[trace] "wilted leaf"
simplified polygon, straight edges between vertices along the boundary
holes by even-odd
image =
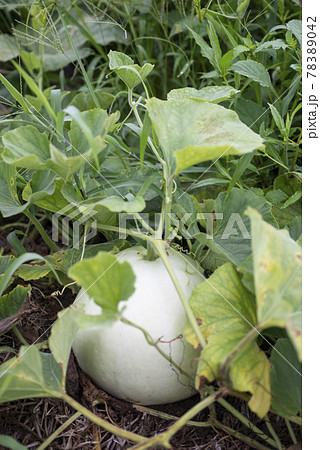
[[[217,269],[211,277],[194,289],[190,299],[190,303],[207,343],[200,355],[196,383],[199,388],[204,381],[210,382],[214,379],[221,379],[221,365],[233,350],[248,334],[257,325],[255,300],[252,294],[244,288],[237,273],[231,264],[227,263]],[[271,399],[269,373],[270,367],[267,357],[259,348],[254,340],[250,340],[248,344],[241,349],[230,363],[229,378],[234,389],[243,392],[251,392],[252,396],[248,406],[262,418],[268,411]],[[191,328],[187,325],[186,332],[186,338],[195,348],[200,344]]]
[[[301,262],[301,248],[290,236],[287,230],[277,230],[271,225],[263,221],[260,214],[251,209],[247,212],[251,220],[254,276],[258,321],[265,328],[275,326],[287,328],[291,338],[300,358],[301,358],[301,327],[299,320],[302,305],[301,292],[302,277]]]

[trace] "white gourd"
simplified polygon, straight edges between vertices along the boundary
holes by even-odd
[[[112,325],[97,329],[79,331],[72,346],[81,368],[105,391],[117,397],[145,405],[154,405],[178,401],[191,396],[195,393],[192,380],[181,373],[152,346],[148,344],[142,332],[131,326],[116,320]],[[136,277],[134,294],[126,301],[120,302],[119,307],[127,306],[122,316],[145,329],[155,341],[161,340],[158,345],[174,361],[187,372],[194,373],[196,362],[192,360],[200,354],[183,339],[182,335],[186,321],[185,311],[171,279],[161,259],[150,261],[143,259],[141,252],[145,252],[142,247],[135,247],[119,252],[119,262],[128,261],[131,265]],[[169,249],[168,258],[188,300],[194,288],[204,280],[193,260]],[[102,309],[81,289],[76,300],[85,304],[86,314],[97,315]]]

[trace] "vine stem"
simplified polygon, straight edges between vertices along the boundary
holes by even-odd
[[[39,450],[43,450],[49,446],[53,440],[54,440],[79,417],[82,413],[78,411],[74,414],[65,422],[53,433],[36,449]]]
[[[293,442],[293,444],[297,444],[298,443],[295,435],[289,420],[286,418],[285,417],[285,421],[291,438]]]
[[[277,445],[278,450],[282,450],[283,447],[282,446],[281,442],[272,425],[269,418],[268,414],[266,414],[265,419],[266,424],[268,429],[270,433],[273,437]]]
[[[144,442],[148,439],[146,438],[131,432],[122,429],[104,420],[97,416],[92,412],[83,406],[67,394],[65,393],[60,396],[71,406],[77,411],[97,425],[108,431],[113,434],[117,435],[135,443],[140,443]]]
[[[164,247],[166,244],[162,241],[156,241],[155,239],[154,244],[171,278],[179,296],[184,307],[188,319],[193,329],[202,348],[206,347],[206,341],[197,322],[189,303],[174,272],[170,263]]]
[[[36,218],[30,211],[31,210],[28,210],[24,211],[25,215],[29,218],[43,239],[53,252],[55,252],[59,251],[59,247],[49,238],[41,224]]]
[[[132,326],[142,332],[148,344],[154,347],[161,355],[163,357],[174,367],[182,374],[184,375],[194,382],[194,376],[193,376],[189,373],[180,367],[176,362],[171,359],[169,355],[162,350],[158,345],[159,341],[154,341],[151,335],[145,329],[134,323],[124,317],[121,317],[120,319],[122,323],[123,323],[127,325]]]
[[[255,432],[260,438],[264,440],[270,445],[276,448],[278,448],[276,442],[271,438],[265,434],[248,419],[238,411],[223,398],[220,398],[216,401],[220,404],[226,409],[251,430]]]

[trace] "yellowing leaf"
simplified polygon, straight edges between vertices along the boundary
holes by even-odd
[[[301,289],[302,281],[301,252],[301,248],[290,236],[287,230],[277,230],[271,225],[263,221],[260,214],[254,210],[249,209],[248,213],[251,220],[254,278],[255,289],[257,305],[257,314],[259,323],[265,328],[275,326],[286,327],[301,360],[301,310],[302,306]]]
[[[199,323],[203,334],[206,339],[207,343],[200,356],[197,377],[197,387],[201,388],[202,384],[218,378],[227,384],[231,384],[232,388],[241,392],[251,392],[252,396],[249,402],[250,408],[262,418],[268,411],[271,399],[270,390],[270,367],[267,357],[259,348],[254,339],[258,334],[252,336],[248,343],[241,348],[230,361],[228,374],[222,370],[223,364],[228,356],[234,349],[257,325],[255,300],[251,293],[244,288],[236,271],[231,264],[227,263],[217,269],[211,277],[195,288],[190,299],[190,304]],[[188,325],[186,331],[186,338],[195,347],[199,346],[196,336]]]

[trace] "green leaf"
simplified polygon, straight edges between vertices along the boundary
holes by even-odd
[[[27,447],[26,447],[18,442],[13,438],[10,436],[0,435],[0,445],[1,445],[12,450],[28,450]]]
[[[63,310],[58,313],[58,320],[56,320],[52,327],[51,334],[49,340],[49,346],[52,353],[56,361],[62,369],[62,384],[65,385],[65,379],[67,371],[68,362],[70,354],[73,341],[78,330],[78,327],[75,320],[78,312],[73,306]]]
[[[30,203],[36,203],[40,201],[53,194],[55,189],[55,180],[56,174],[48,170],[38,170],[33,173],[31,180],[27,184],[23,192],[22,197]]]
[[[267,41],[266,41],[258,45],[254,53],[257,53],[261,51],[265,51],[267,49],[271,48],[275,50],[279,50],[280,49],[284,50],[289,46],[281,39],[273,39],[275,40]]]
[[[302,412],[302,379],[301,375],[302,371],[302,366],[297,357],[295,349],[289,339],[279,339],[273,349],[270,357],[271,369],[270,376],[272,397],[272,408],[280,415],[288,418]]]
[[[254,153],[251,153],[241,156],[237,162],[235,170],[231,180],[229,184],[227,193],[229,194],[236,183],[238,182],[242,175],[249,166],[254,156]]]
[[[82,212],[86,212],[94,210],[98,210],[101,208],[105,208],[112,212],[125,212],[132,213],[139,212],[143,211],[146,205],[144,199],[140,196],[134,196],[130,194],[129,198],[123,198],[116,196],[112,196],[95,201],[87,205],[84,201],[81,205],[86,208]]]
[[[28,295],[31,291],[31,287],[30,285],[26,287],[18,285],[11,291],[7,294],[0,297],[0,320],[5,318],[10,317],[18,313],[19,310],[25,301]]]
[[[39,259],[44,260],[44,258],[36,253],[26,253],[10,261],[10,265],[9,265],[0,279],[0,297],[8,286],[11,278],[11,277],[20,266],[24,263],[31,260],[37,260]]]
[[[230,98],[240,91],[228,86],[208,86],[199,90],[194,88],[189,87],[171,90],[167,95],[167,100],[181,100],[185,98],[188,98],[200,101],[206,101],[214,103],[219,103]]]
[[[62,188],[68,185],[62,178],[56,178],[54,181],[54,191],[51,195],[51,185],[47,186],[48,191],[33,192],[33,189],[37,189],[39,186],[39,184],[33,184],[33,177],[31,182],[27,184],[25,188],[22,193],[23,199],[31,202],[44,209],[55,213],[56,212],[61,210],[68,206],[70,203],[62,194]],[[44,173],[43,181],[47,179],[46,171],[42,171],[39,173]],[[70,211],[72,206],[70,204]]]
[[[231,264],[227,263],[217,269],[211,277],[194,289],[190,299],[190,303],[207,343],[206,347],[202,349],[199,361],[196,384],[198,388],[202,386],[204,382],[210,382],[225,376],[221,371],[221,365],[227,357],[257,324],[255,300],[252,294],[244,288],[237,273]],[[262,418],[268,411],[271,399],[269,373],[270,367],[267,357],[259,348],[254,340],[250,340],[247,345],[240,349],[230,363],[229,376],[233,388],[241,392],[250,392],[252,396],[249,402],[250,408]],[[186,338],[194,347],[198,347],[199,343],[191,327],[187,325],[186,332]]]
[[[260,106],[256,103],[239,97],[236,101],[234,108],[235,112],[239,115],[240,120],[243,122],[255,132],[259,132],[261,124],[267,120],[266,108]]]
[[[40,352],[37,345],[31,346],[21,346],[19,353],[19,357],[12,358],[0,366],[0,402],[4,402],[33,397],[33,398],[46,397],[60,397],[63,391],[62,378],[62,370],[55,360],[52,354]]]
[[[201,162],[215,159],[232,154],[242,154],[250,152],[257,148],[263,148],[261,137],[253,132],[240,121],[236,113],[221,106],[191,99],[163,101],[155,98],[146,101],[151,120],[159,141],[166,161],[173,173],[177,174],[187,168]]]
[[[92,93],[80,92],[74,96],[72,100],[68,106],[73,106],[77,108],[81,112],[90,110],[95,108],[96,106],[91,94]],[[115,97],[111,92],[109,88],[103,88],[98,91],[94,91],[96,96],[102,109],[107,109],[112,103]]]
[[[77,281],[86,291],[89,296],[93,298],[95,302],[105,311],[116,313],[118,305],[121,300],[126,300],[131,296],[134,291],[134,287],[135,275],[129,263],[125,262],[119,262],[117,256],[106,252],[99,252],[96,256],[82,260],[71,267],[68,273],[71,278]]]
[[[4,134],[2,138],[5,148],[2,154],[3,160],[9,164],[24,168],[39,169],[43,169],[47,168],[47,161],[50,156],[49,141],[45,133],[40,133],[38,129],[31,125],[27,125],[9,131]]]
[[[98,109],[91,110],[81,113],[74,108],[75,112],[77,112],[76,117],[71,124],[70,136],[75,156],[68,156],[63,153],[52,144],[49,144],[49,141],[45,133],[40,133],[36,127],[29,125],[17,128],[4,134],[3,141],[5,148],[2,153],[2,157],[5,162],[20,167],[34,169],[49,169],[55,172],[61,176],[66,180],[81,167],[99,154],[106,146],[104,139],[105,135],[113,126],[119,117],[119,113],[115,113],[108,116],[105,111]],[[66,111],[70,114],[73,107],[69,107]]]
[[[286,196],[285,200],[292,197],[292,198],[288,205],[284,209],[283,207],[284,203],[278,204],[272,208],[272,213],[276,220],[280,228],[284,228],[288,225],[299,216],[301,215],[301,202],[299,198],[301,194],[301,188],[302,184],[300,180],[295,176],[290,174],[285,174],[277,177],[274,181],[274,190],[281,190]],[[295,193],[300,191],[300,195]],[[292,204],[292,199],[294,201]]]
[[[0,61],[4,62],[13,59],[19,55],[19,51],[15,38],[11,35],[3,33],[1,34],[0,35]]]
[[[23,211],[28,205],[28,204],[21,205],[18,196],[17,192],[16,175],[16,168],[0,160],[0,210],[4,218],[5,217],[9,217],[13,215],[17,214]]]
[[[203,241],[213,252],[217,252],[218,255],[222,255],[236,265],[240,264],[251,254],[251,234],[250,219],[245,213],[249,206],[259,211],[268,222],[275,223],[271,213],[271,207],[265,199],[257,196],[251,191],[233,188],[229,196],[224,192],[219,194],[214,204],[217,221],[217,226],[213,234],[213,239],[210,237]],[[199,240],[199,236],[195,237]]]
[[[284,121],[277,109],[271,104],[268,104],[274,120],[277,127],[282,135],[286,134],[285,133],[285,126]]]
[[[132,89],[145,79],[155,66],[149,63],[145,63],[142,67],[134,63],[134,62],[131,58],[123,53],[115,51],[110,50],[108,54],[109,61],[109,65],[110,69],[115,71],[118,76],[123,80],[129,89]]]
[[[289,21],[286,25],[288,30],[292,31],[292,32],[299,42],[301,48],[302,42],[302,21],[300,20],[295,20],[297,19]]]
[[[252,60],[247,60],[243,61],[239,61],[233,64],[230,69],[231,70],[252,80],[258,83],[262,86],[266,87],[273,88],[269,74],[265,68],[262,64]]]
[[[219,62],[216,57],[214,50],[209,46],[203,38],[194,31],[191,28],[187,27],[191,33],[196,42],[199,46],[203,57],[207,58],[214,68],[219,72],[220,70],[219,66]]]
[[[301,248],[290,236],[287,230],[277,230],[271,225],[263,221],[259,213],[249,208],[248,213],[251,221],[254,276],[258,321],[265,328],[276,326],[286,328],[292,339],[300,359],[301,357],[301,329],[299,321],[302,306],[301,291],[302,274],[301,265]]]

